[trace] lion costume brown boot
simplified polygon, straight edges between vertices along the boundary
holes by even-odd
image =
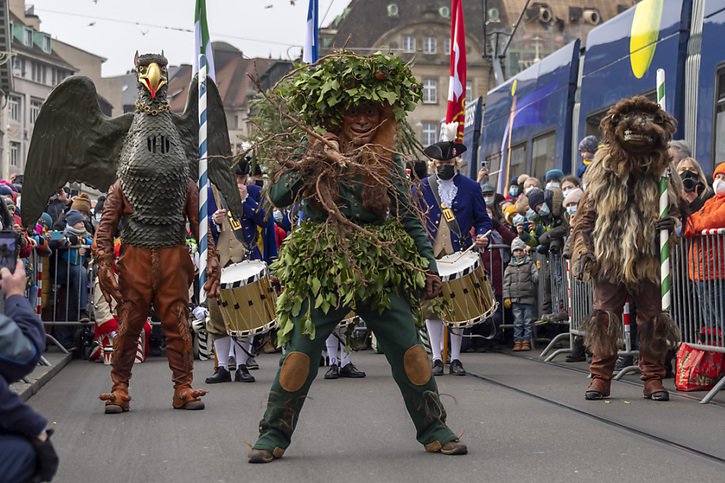
[[[590,400],[599,400],[609,396],[612,377],[617,357],[617,344],[620,328],[620,323],[615,313],[599,310],[595,310],[586,327],[587,334],[585,342],[592,353],[592,360],[590,366],[591,382],[585,393],[585,399]]]

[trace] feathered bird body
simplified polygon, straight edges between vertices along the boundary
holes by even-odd
[[[122,243],[148,248],[153,248],[183,244],[185,235],[185,220],[184,207],[188,177],[188,165],[178,132],[168,111],[153,115],[142,111],[136,113],[121,153],[118,174],[124,193],[135,210],[127,219],[122,231]]]
[[[137,77],[138,94],[135,114],[127,113],[115,118],[108,118],[100,110],[95,88],[91,80],[82,76],[71,76],[55,88],[44,104],[36,121],[28,156],[23,204],[23,226],[34,226],[50,196],[68,181],[79,181],[105,192],[118,179],[134,211],[125,217],[121,236],[124,243],[144,248],[168,247],[183,244],[185,235],[185,202],[188,182],[198,178],[198,87],[195,81],[190,85],[186,108],[182,114],[171,113],[167,100],[168,84],[167,60],[162,54],[137,55],[134,61]],[[236,181],[227,161],[232,158],[225,115],[219,94],[212,80],[207,80],[207,123],[213,127],[208,136],[208,177],[224,196],[235,218],[240,219],[243,215]]]

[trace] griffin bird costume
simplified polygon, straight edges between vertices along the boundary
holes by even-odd
[[[26,226],[35,221],[50,195],[68,181],[81,181],[108,193],[93,245],[100,286],[107,301],[114,297],[118,303],[119,330],[115,340],[111,375],[113,390],[100,396],[106,403],[106,414],[129,411],[128,388],[138,335],[144,326],[151,303],[160,319],[167,342],[167,354],[174,384],[173,407],[179,409],[204,409],[200,398],[205,392],[192,389],[192,341],[188,323],[189,305],[188,291],[194,276],[194,266],[185,245],[186,219],[198,240],[198,193],[194,180],[198,173],[197,100],[196,82],[192,83],[185,113],[177,115],[169,111],[167,61],[163,54],[136,54],[135,61],[138,84],[138,94],[135,113],[109,119],[100,112],[93,83],[85,77],[71,77],[58,86],[45,102],[37,120],[29,152],[23,220]],[[209,178],[231,202],[233,212],[241,206],[233,175],[228,164],[212,156],[231,157],[224,110],[215,86],[209,80],[207,93],[209,122],[214,128],[209,137]],[[211,298],[218,293],[220,272],[217,255],[210,235],[206,290]],[[118,283],[114,275],[113,238],[122,220],[122,248],[118,263]]]

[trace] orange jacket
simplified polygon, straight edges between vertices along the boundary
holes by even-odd
[[[725,279],[725,234],[698,236],[704,230],[725,228],[725,195],[717,194],[705,202],[701,209],[688,218],[684,237],[695,237],[692,241],[688,256],[689,260],[688,266],[690,280],[702,280]],[[725,173],[725,163],[721,163],[714,171],[713,176],[719,173]]]

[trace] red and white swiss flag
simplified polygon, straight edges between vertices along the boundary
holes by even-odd
[[[462,142],[465,116],[466,58],[465,32],[462,0],[452,0],[451,13],[451,40],[450,77],[446,116],[446,123],[456,122],[458,125],[456,141]]]

